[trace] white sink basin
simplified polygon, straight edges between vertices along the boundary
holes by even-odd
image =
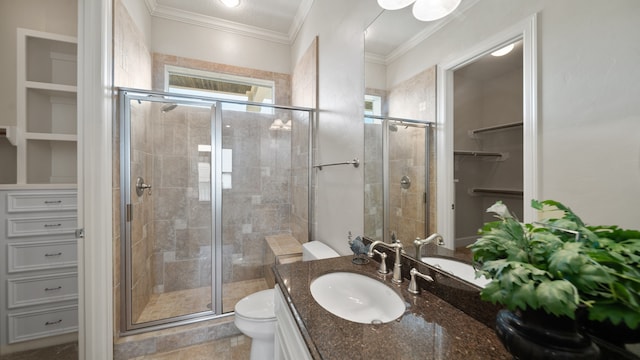
[[[475,277],[475,269],[469,264],[454,260],[435,257],[423,257],[421,260],[425,263],[435,267],[454,276],[483,288],[491,281],[482,275],[479,279]]]
[[[312,281],[310,288],[311,294],[318,304],[331,313],[344,319],[358,323],[375,324],[390,322],[400,317],[404,312],[406,308],[404,301],[393,289],[381,282],[363,275],[347,272],[333,272],[321,276]]]

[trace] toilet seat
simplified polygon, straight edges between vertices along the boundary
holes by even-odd
[[[274,289],[267,289],[269,290],[264,290],[248,295],[236,303],[235,308],[235,313],[237,317],[259,322],[262,321],[275,321],[274,302]]]

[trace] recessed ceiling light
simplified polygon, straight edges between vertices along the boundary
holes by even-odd
[[[230,8],[236,7],[240,4],[240,0],[220,0],[224,5]]]

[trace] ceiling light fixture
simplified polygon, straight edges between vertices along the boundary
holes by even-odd
[[[460,4],[461,0],[377,0],[379,6],[386,10],[396,10],[401,9],[414,3],[412,11],[415,18],[421,21],[432,21],[440,19],[452,13]]]
[[[230,8],[236,7],[240,4],[240,0],[220,0],[224,5]]]
[[[493,56],[498,57],[503,56],[507,54],[513,50],[514,46],[514,44],[510,44],[506,46],[495,51],[490,54]]]

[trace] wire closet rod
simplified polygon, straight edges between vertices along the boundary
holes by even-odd
[[[320,171],[324,167],[340,165],[352,165],[356,168],[359,167],[360,162],[359,161],[357,158],[354,158],[353,160],[341,162],[333,163],[322,164],[313,166],[314,168],[318,168]]]

